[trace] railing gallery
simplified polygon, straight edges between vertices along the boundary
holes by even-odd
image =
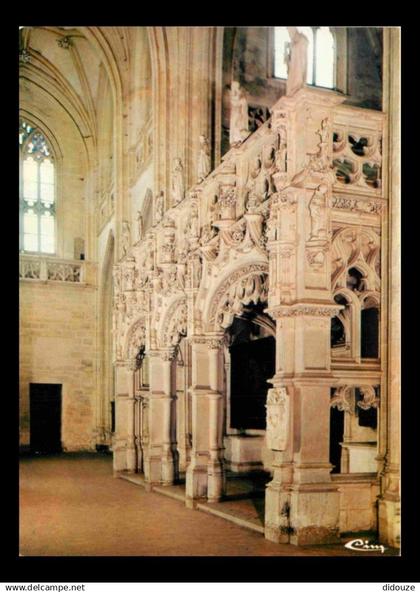
[[[19,278],[26,280],[51,281],[78,283],[84,283],[84,262],[65,259],[60,259],[35,255],[21,255],[19,263]]]

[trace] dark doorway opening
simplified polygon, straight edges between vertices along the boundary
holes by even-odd
[[[62,451],[61,438],[61,384],[50,384],[30,383],[30,448],[32,453],[56,453]]]
[[[340,444],[343,442],[344,428],[344,412],[339,410],[335,407],[331,407],[330,414],[330,462],[333,466],[332,473],[341,473],[341,458],[342,448]]]
[[[266,412],[265,408],[267,393],[269,386],[266,380],[271,379],[275,371],[275,339],[270,336],[259,339],[235,344],[230,347],[231,361],[231,427],[239,429],[266,429]]]
[[[378,358],[379,352],[379,312],[377,308],[368,308],[362,310],[361,315],[361,358]]]

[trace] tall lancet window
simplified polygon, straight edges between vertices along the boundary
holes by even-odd
[[[55,254],[55,210],[56,188],[54,159],[49,144],[41,132],[26,121],[21,120],[19,130],[20,166],[20,249],[26,252],[51,254]]]
[[[298,31],[304,34],[308,40],[307,84],[320,87],[329,88],[334,88],[335,84],[335,66],[336,58],[335,39],[329,27],[297,27]],[[286,27],[274,27],[274,77],[279,78],[287,79],[287,70],[286,57],[290,41],[290,37]]]

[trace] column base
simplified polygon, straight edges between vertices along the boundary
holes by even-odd
[[[207,466],[197,465],[192,461],[186,471],[186,497],[195,500],[199,499],[203,500],[207,499],[208,487],[208,477]]]
[[[197,509],[197,506],[198,500],[192,498],[186,497],[185,500],[185,506],[189,509]]]
[[[379,531],[379,541],[384,544],[390,547],[396,548],[400,548],[400,528],[401,524],[400,513],[400,500],[384,499],[380,499],[378,505]]]
[[[127,447],[126,452],[126,458],[127,472],[131,473],[135,473],[137,468],[137,458],[136,449],[133,445],[132,447]]]
[[[156,484],[156,485],[161,483],[162,468],[161,457],[159,456],[148,456],[144,458],[144,471],[145,483]]]
[[[339,525],[339,505],[340,495],[336,486],[329,487],[324,484],[309,484],[307,485],[300,485],[292,489],[290,496],[290,543],[296,545],[308,545],[335,544],[340,542]]]
[[[163,486],[168,486],[173,485],[175,477],[174,460],[171,455],[164,454],[166,455],[161,458],[161,477],[160,484]]]
[[[294,530],[293,534],[290,535],[290,544],[302,546],[309,545],[337,544],[340,543],[340,536],[338,528],[330,528],[313,526],[311,527],[305,527]]]
[[[267,485],[265,501],[265,527],[264,534],[266,539],[276,543],[300,545],[312,545],[335,544],[340,542],[339,523],[339,493],[336,487],[323,484],[313,484],[293,486],[289,485],[283,485],[278,481],[272,481]]]
[[[114,447],[113,452],[113,471],[118,472],[125,471],[127,467],[126,448],[120,445]]]
[[[219,461],[210,462],[208,466],[207,477],[208,477],[207,492],[207,501],[210,503],[215,503],[219,502],[222,498],[224,494],[225,488],[225,476],[223,464]]]
[[[264,535],[266,539],[272,542],[285,544],[290,542],[290,538],[291,528],[289,523],[290,503],[290,492],[281,486],[280,482],[276,481],[272,481],[267,485],[265,497],[265,521]]]
[[[280,544],[288,544],[290,541],[290,535],[288,527],[282,527],[275,524],[266,524],[264,528],[264,535],[266,539],[272,542]]]

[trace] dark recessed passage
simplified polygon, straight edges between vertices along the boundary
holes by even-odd
[[[61,384],[50,384],[30,383],[30,447],[32,453],[55,453],[62,451],[61,440]]]

